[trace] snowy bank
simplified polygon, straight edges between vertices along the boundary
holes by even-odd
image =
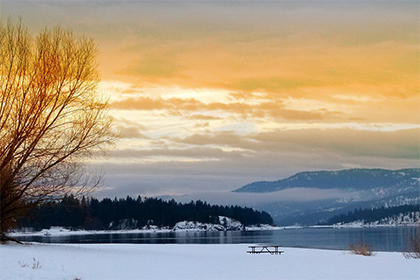
[[[52,227],[49,229],[45,229],[38,231],[34,231],[31,229],[21,229],[8,233],[8,235],[13,237],[22,236],[61,236],[78,235],[101,234],[136,233],[164,233],[174,231],[212,231],[243,230],[275,230],[289,228],[287,227],[279,227],[268,225],[244,226],[240,223],[234,220],[230,220],[229,222],[220,224],[205,224],[197,222],[185,221],[177,223],[173,228],[167,228],[169,227],[162,228],[152,225],[146,226],[141,229],[113,230],[72,230],[61,227]]]
[[[172,229],[157,229],[154,227],[147,229],[143,229],[121,230],[71,230],[66,228],[60,227],[52,227],[49,229],[44,229],[40,231],[23,230],[19,230],[9,233],[8,235],[13,237],[22,236],[61,236],[78,235],[101,234],[108,234],[129,233],[141,233],[164,232],[170,232]]]
[[[242,244],[224,245],[187,245],[167,244],[163,245],[151,244],[31,244],[27,245],[9,244],[0,246],[0,271],[2,280],[50,279],[81,280],[156,279],[198,279],[202,280],[211,279],[261,279],[265,278],[284,279],[382,279],[420,279],[420,259],[405,259],[401,253],[378,252],[372,257],[366,257],[343,251],[291,248],[281,248],[286,252],[281,255],[255,255],[247,254],[247,245]]]

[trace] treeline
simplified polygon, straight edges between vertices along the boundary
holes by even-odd
[[[225,216],[239,221],[245,225],[268,224],[273,224],[273,219],[267,212],[255,210],[247,207],[231,206],[223,206],[211,205],[200,200],[187,203],[178,203],[173,199],[168,201],[156,198],[143,198],[139,196],[135,199],[128,196],[124,199],[113,199],[105,198],[101,200],[94,198],[84,198],[78,199],[71,195],[65,197],[60,201],[40,205],[35,208],[24,218],[19,221],[18,225],[22,228],[26,228],[30,227],[37,230],[50,228],[52,226],[60,226],[75,229],[98,230],[123,229],[133,229],[142,228],[148,225],[155,225],[161,227],[172,227],[178,222],[187,220],[205,223],[219,223],[218,216]]]
[[[355,209],[354,211],[350,211],[346,214],[342,214],[336,215],[332,217],[325,221],[318,223],[324,225],[330,225],[342,223],[349,223],[357,221],[362,221],[365,223],[370,223],[381,220],[386,219],[390,217],[401,215],[408,216],[414,220],[416,216],[415,213],[420,211],[420,205],[419,204],[415,205],[407,205],[391,207],[386,208],[382,206],[383,207],[372,209]]]

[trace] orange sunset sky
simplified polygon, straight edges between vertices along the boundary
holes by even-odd
[[[32,32],[58,25],[93,38],[99,46],[98,67],[101,76],[100,91],[111,98],[111,114],[122,136],[106,159],[99,159],[90,165],[104,173],[104,187],[97,196],[185,195],[189,198],[215,198],[253,181],[281,179],[300,171],[354,168],[380,168],[395,169],[420,166],[420,86],[419,27],[420,13],[418,1],[141,1],[60,0],[40,1],[0,0],[1,20],[21,17]]]

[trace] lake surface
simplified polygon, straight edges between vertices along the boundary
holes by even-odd
[[[408,239],[415,236],[417,232],[417,228],[413,227],[396,227],[394,228],[306,228],[274,230],[246,231],[204,232],[173,232],[139,233],[90,234],[82,235],[54,236],[20,236],[16,238],[22,241],[30,241],[48,243],[122,243],[175,244],[265,244],[279,245],[286,247],[301,247],[327,249],[348,250],[349,244],[363,242],[373,247],[373,251],[395,251],[400,252],[405,251],[408,247]]]

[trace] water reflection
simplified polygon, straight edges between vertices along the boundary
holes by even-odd
[[[403,251],[407,249],[409,237],[414,237],[418,229],[414,227],[398,227],[396,228],[343,228],[339,229],[329,228],[311,228],[295,229],[252,231],[199,232],[176,232],[122,233],[76,235],[60,236],[22,236],[16,238],[22,241],[30,241],[48,243],[140,243],[163,244],[167,243],[190,244],[233,244],[237,243],[246,244],[273,244],[288,247],[301,247],[345,250],[349,248],[349,244],[363,242],[372,246],[375,251]]]

